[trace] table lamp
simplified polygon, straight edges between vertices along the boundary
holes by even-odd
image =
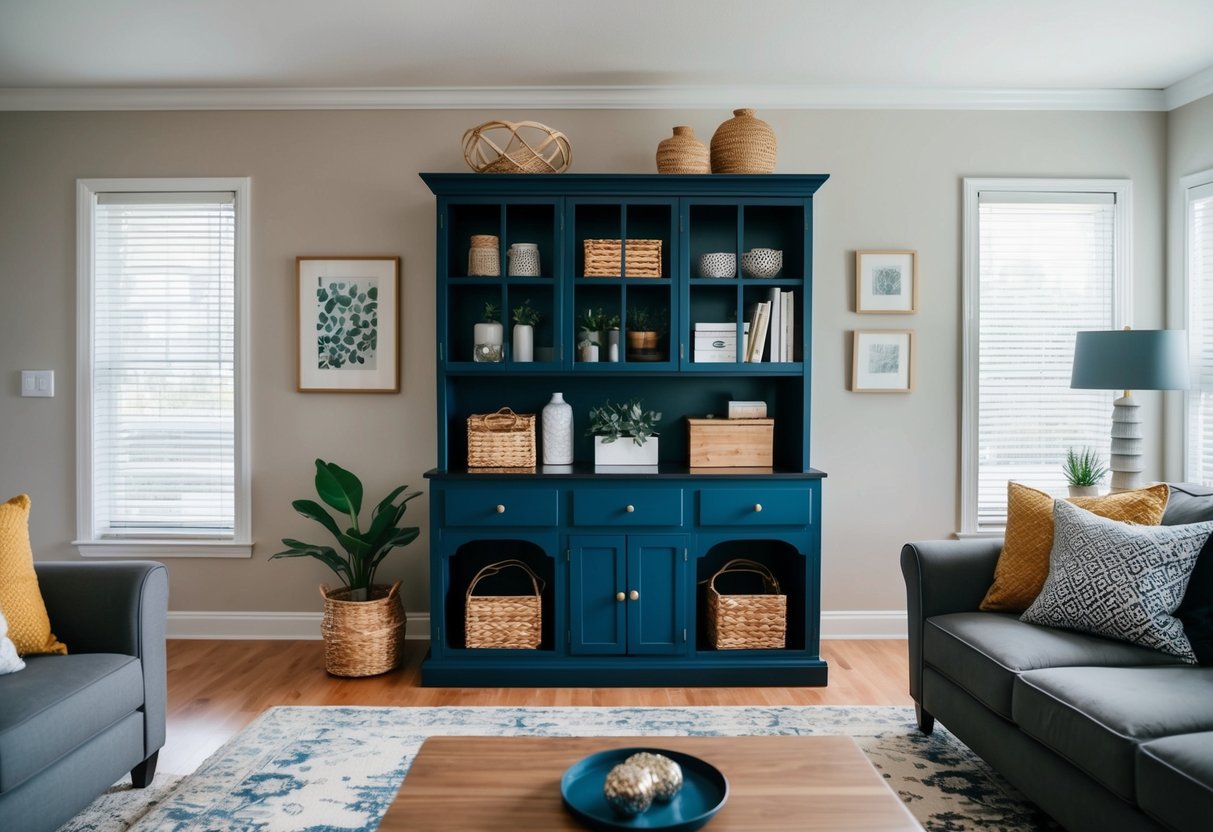
[[[1143,437],[1138,405],[1132,398],[1131,390],[1175,390],[1188,388],[1187,333],[1181,330],[1133,330],[1127,327],[1120,331],[1081,331],[1077,335],[1070,387],[1078,389],[1121,389],[1125,394],[1114,401],[1109,468],[1112,472],[1111,492],[1125,491],[1141,487]]]

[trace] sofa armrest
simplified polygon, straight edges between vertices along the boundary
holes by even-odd
[[[993,581],[994,568],[1003,545],[1003,538],[971,538],[956,540],[938,540],[906,543],[901,550],[901,567],[906,586],[910,693],[916,701],[921,703],[921,692],[923,659],[922,642],[924,621],[931,616],[957,612],[976,611]]]
[[[102,562],[50,561],[35,563],[40,588],[54,632],[73,654],[105,652],[131,655],[140,658],[144,680],[145,745],[148,757],[163,745],[165,737],[166,687],[166,626],[168,595],[167,571],[163,564],[149,561],[106,561]]]

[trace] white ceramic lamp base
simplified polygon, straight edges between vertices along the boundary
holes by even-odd
[[[1139,412],[1140,407],[1133,399],[1131,394],[1126,390],[1126,395],[1114,401],[1113,422],[1111,436],[1111,452],[1109,466],[1112,473],[1111,492],[1127,491],[1142,487],[1142,472],[1144,468],[1142,460],[1143,438],[1142,423]]]

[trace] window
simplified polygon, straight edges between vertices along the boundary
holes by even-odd
[[[138,179],[78,181],[79,358],[78,365],[78,547],[83,555],[247,557],[251,555],[247,453],[247,378],[245,373],[248,179]]]
[[[1130,183],[1122,180],[1033,180],[965,179],[965,246],[964,399],[962,419],[962,533],[996,532],[1006,525],[1006,483],[1012,479],[1062,496],[1066,490],[1061,465],[1068,447],[1092,447],[1107,461],[1109,453],[1113,391],[1069,389],[1076,332],[1080,330],[1105,330],[1128,323],[1127,317]]]
[[[1184,259],[1191,382],[1187,395],[1186,426],[1185,480],[1213,486],[1213,170],[1182,178],[1181,185],[1185,204],[1184,221],[1185,253]]]

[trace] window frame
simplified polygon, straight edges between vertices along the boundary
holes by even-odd
[[[1190,358],[1194,345],[1194,334],[1192,329],[1191,282],[1191,228],[1189,217],[1195,191],[1213,186],[1213,168],[1179,177],[1174,216],[1179,217],[1171,255],[1177,268],[1172,270],[1172,286],[1179,287],[1175,294],[1179,306],[1177,321],[1173,319],[1173,326],[1187,331]],[[1178,462],[1179,478],[1186,482],[1199,483],[1197,472],[1191,469],[1190,448],[1191,429],[1190,420],[1193,385],[1182,393],[1182,405],[1179,418],[1181,439],[1178,450],[1180,457]],[[1195,361],[1191,361],[1193,382],[1196,381],[1197,369]],[[1205,333],[1206,337],[1213,337],[1213,333]]]
[[[1112,307],[1113,329],[1132,324],[1132,182],[1128,179],[1081,178],[978,178],[965,177],[963,183],[962,369],[961,462],[960,537],[996,537],[1004,534],[1005,526],[979,526],[977,519],[979,396],[979,269],[980,265],[979,196],[981,192],[1112,194],[1114,199],[1113,290]],[[1109,410],[1109,431],[1111,427],[1111,414]]]
[[[193,557],[251,558],[251,474],[248,351],[249,346],[250,202],[251,180],[247,177],[202,177],[198,178],[106,178],[77,180],[77,491],[76,495],[77,535],[73,543],[83,557],[145,557],[154,558]],[[95,211],[99,194],[114,192],[214,192],[220,191],[235,193],[234,256],[234,357],[234,497],[235,521],[232,539],[173,535],[97,539],[93,534],[93,351],[95,332]]]

